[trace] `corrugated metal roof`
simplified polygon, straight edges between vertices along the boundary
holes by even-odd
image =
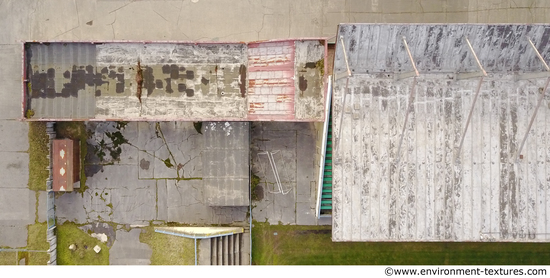
[[[53,158],[53,164],[52,168],[53,174],[53,191],[73,191],[73,183],[80,180],[80,169],[79,146],[78,142],[70,139],[57,139],[53,141],[53,148],[52,152]]]
[[[542,69],[540,61],[532,51],[527,38],[531,38],[535,45],[546,61],[550,60],[550,45],[548,41],[550,37],[550,25],[509,25],[443,24],[426,25],[416,24],[340,24],[338,36],[343,36],[351,71],[356,74],[379,72],[397,72],[410,69],[411,65],[401,39],[405,36],[419,72],[430,73],[436,72],[451,73],[476,70],[477,66],[475,60],[469,57],[469,50],[464,38],[468,38],[475,49],[481,63],[487,72],[495,72],[506,73],[514,71],[538,71]],[[336,57],[335,72],[343,72],[346,68],[343,58],[343,53],[341,47],[336,49]],[[337,39],[337,45],[342,42]]]
[[[299,79],[295,69],[301,63],[306,63],[309,57],[305,56],[301,60],[294,57],[296,49],[309,42],[325,46],[326,40],[308,39],[298,43],[292,40],[252,43],[186,43],[122,42],[66,43],[60,42],[44,43],[26,42],[25,60],[27,71],[27,83],[24,104],[27,118],[35,120],[167,120],[186,121],[223,120],[237,121],[248,120],[322,121],[324,116],[316,110],[324,103],[324,80],[323,69],[314,68],[313,83],[322,85],[312,86],[314,105],[296,110],[294,104],[297,92],[294,81]],[[324,59],[326,51],[321,51],[320,59]]]
[[[345,72],[347,67],[342,46],[343,41],[352,75],[335,80],[333,104],[333,241],[550,241],[550,214],[546,212],[550,204],[550,144],[547,123],[550,119],[550,97],[546,96],[529,132],[528,125],[534,114],[539,95],[545,86],[545,79],[517,80],[517,73],[541,71],[542,64],[525,36],[530,37],[545,59],[549,58],[548,25],[396,25],[340,24],[336,50],[335,73]],[[468,37],[481,64],[487,72],[481,84],[479,97],[474,104],[479,78],[457,80],[456,72],[475,72],[478,68],[473,55],[466,44],[464,34]],[[402,41],[404,35],[420,74],[417,78],[394,79],[401,73],[413,69]],[[528,131],[527,142],[519,154],[521,141]],[[468,116],[473,106],[471,121],[467,127]]]

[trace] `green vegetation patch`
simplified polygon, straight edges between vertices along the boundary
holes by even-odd
[[[29,139],[29,179],[28,183],[29,189],[36,191],[42,190],[46,191],[46,181],[49,175],[48,171],[46,167],[49,165],[49,161],[47,157],[49,154],[49,140],[46,131],[46,122],[29,122],[28,141]]]
[[[65,223],[57,227],[57,263],[60,265],[109,265],[109,249],[105,244],[89,235],[78,228],[77,224],[66,222]],[[93,249],[96,245],[100,246],[101,250],[98,254]],[[76,250],[70,250],[69,247],[72,243],[76,245]]]
[[[510,265],[544,265],[550,261],[550,243],[415,243],[395,243],[385,242],[375,243],[353,242],[331,242],[331,226],[304,226],[272,225],[255,222],[252,232],[252,256],[253,264],[262,265]]]
[[[4,251],[0,252],[0,265],[15,265],[19,262],[17,262],[17,256],[16,251]]]
[[[46,239],[46,233],[47,227],[46,223],[35,223],[37,224],[28,225],[27,228],[28,232],[28,236],[27,240],[28,244],[27,247],[20,249],[34,250],[32,251],[41,250],[44,252],[38,252],[16,251],[17,250],[9,251],[4,251],[0,252],[0,265],[14,265],[18,264],[23,259],[25,259],[25,265],[46,265],[50,257],[47,252],[49,245]]]
[[[28,241],[27,250],[42,250],[47,251],[49,247],[46,236],[47,228],[47,223],[36,223],[38,224],[28,225]],[[26,265],[46,265],[50,257],[47,252],[27,252],[26,257]]]
[[[253,201],[259,201],[263,199],[263,188],[260,186],[258,186],[261,180],[260,179],[255,173],[252,173],[251,178],[251,197]]]
[[[56,132],[57,134],[57,138],[67,138],[77,140],[79,140],[80,144],[80,182],[81,186],[78,190],[81,194],[87,189],[86,184],[86,178],[84,170],[85,160],[87,153],[87,144],[88,134],[86,128],[85,122],[79,121],[72,121],[70,122],[57,122],[55,125]]]
[[[152,251],[151,262],[152,265],[194,265],[194,240],[186,238],[175,236],[158,233],[154,232],[154,227],[151,226],[143,228],[145,232],[140,234],[140,242],[147,244],[151,247]]]

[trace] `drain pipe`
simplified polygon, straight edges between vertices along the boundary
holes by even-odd
[[[194,238],[194,244],[195,248],[194,246],[195,258],[195,267],[197,264],[197,238]]]

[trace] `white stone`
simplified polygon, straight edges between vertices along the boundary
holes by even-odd
[[[99,253],[101,250],[101,246],[100,248],[97,244],[93,249],[96,253]]]
[[[107,242],[108,238],[106,234],[102,233],[92,233],[91,236],[99,240],[104,243]]]

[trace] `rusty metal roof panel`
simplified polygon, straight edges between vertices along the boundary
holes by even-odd
[[[57,139],[53,141],[53,148],[52,152],[53,158],[53,165],[52,169],[53,173],[53,191],[73,191],[73,183],[79,181],[80,168],[79,151],[79,147],[78,142],[70,139]]]
[[[332,237],[334,241],[469,241],[550,242],[550,196],[547,184],[550,167],[548,123],[550,119],[550,96],[544,90],[549,75],[544,64],[537,56],[537,50],[546,62],[550,58],[549,25],[341,24],[335,50],[335,77],[333,95],[333,186]],[[414,64],[418,70],[418,77],[414,71]],[[347,74],[348,65],[352,75]]]
[[[259,120],[320,121],[324,118],[317,113],[302,109],[306,113],[297,113],[294,106],[297,90],[296,65],[304,62],[293,56],[298,46],[293,40],[253,43],[178,43],[156,42],[60,42],[42,43],[26,42],[24,54],[26,73],[24,91],[24,117],[36,120],[177,120],[189,121],[198,120]],[[322,85],[310,86],[316,93],[317,102],[324,103],[324,74],[317,74],[313,83]],[[321,42],[326,44],[326,40],[304,39],[303,41]],[[317,73],[324,72],[318,67]]]

